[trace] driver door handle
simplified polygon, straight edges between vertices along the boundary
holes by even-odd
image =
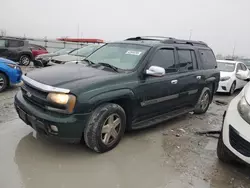
[[[178,80],[173,80],[172,79],[171,84],[177,84],[178,82]]]
[[[201,76],[196,76],[196,79],[199,80],[201,79]]]

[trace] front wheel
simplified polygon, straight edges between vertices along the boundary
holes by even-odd
[[[234,161],[234,159],[227,148],[226,147],[223,142],[222,135],[222,131],[218,140],[217,151],[217,155],[220,160],[221,161],[225,163],[230,163]]]
[[[8,80],[5,74],[1,73],[0,74],[0,93],[6,89],[8,85]]]
[[[232,84],[229,92],[229,95],[233,95],[234,91],[235,93],[236,86],[236,82],[232,82],[234,83]]]
[[[106,152],[112,149],[116,146],[117,146],[121,139],[125,131],[126,123],[126,117],[125,112],[122,107],[116,104],[112,103],[106,103],[96,108],[92,114],[88,123],[85,128],[84,133],[84,140],[87,146],[91,149],[97,152],[101,153]]]
[[[30,64],[31,60],[31,58],[27,55],[23,55],[21,56],[19,61],[20,65],[28,66]]]
[[[209,88],[205,87],[202,92],[198,101],[195,107],[194,113],[198,114],[202,114],[206,112],[209,106],[211,97],[211,92]]]

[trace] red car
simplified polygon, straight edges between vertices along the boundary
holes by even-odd
[[[31,50],[34,58],[39,55],[43,54],[47,54],[48,52],[45,47],[37,45],[35,45],[31,44],[30,47]]]

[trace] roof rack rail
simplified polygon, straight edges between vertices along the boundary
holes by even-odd
[[[156,36],[137,36],[139,37],[134,37],[126,39],[127,40],[135,41],[146,40],[150,40],[157,41],[168,44],[186,44],[196,46],[194,45],[198,46],[196,45],[201,46],[205,46],[205,47],[209,46],[205,43],[201,41],[184,40],[172,38],[172,37]]]
[[[174,39],[170,37],[158,36],[136,36],[138,37],[133,37],[125,39],[126,40],[137,40],[135,41],[144,40],[150,40],[159,41],[163,41],[169,39]]]
[[[172,44],[187,44],[195,46],[196,45],[203,46],[207,46],[205,47],[209,46],[205,43],[201,41],[184,40],[178,39],[171,39],[162,41],[163,43]]]

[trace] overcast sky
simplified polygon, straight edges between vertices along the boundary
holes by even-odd
[[[0,23],[0,29],[6,29],[8,35],[14,35],[32,37],[43,37],[54,38],[64,36],[78,37],[78,24],[79,26],[79,36],[96,38],[100,38],[106,40],[121,40],[127,37],[141,35],[152,35],[169,36],[179,38],[188,39],[190,34],[190,30],[192,30],[192,39],[204,41],[210,45],[216,53],[232,54],[234,43],[236,47],[235,51],[237,55],[241,55],[250,56],[250,0],[1,0]]]

